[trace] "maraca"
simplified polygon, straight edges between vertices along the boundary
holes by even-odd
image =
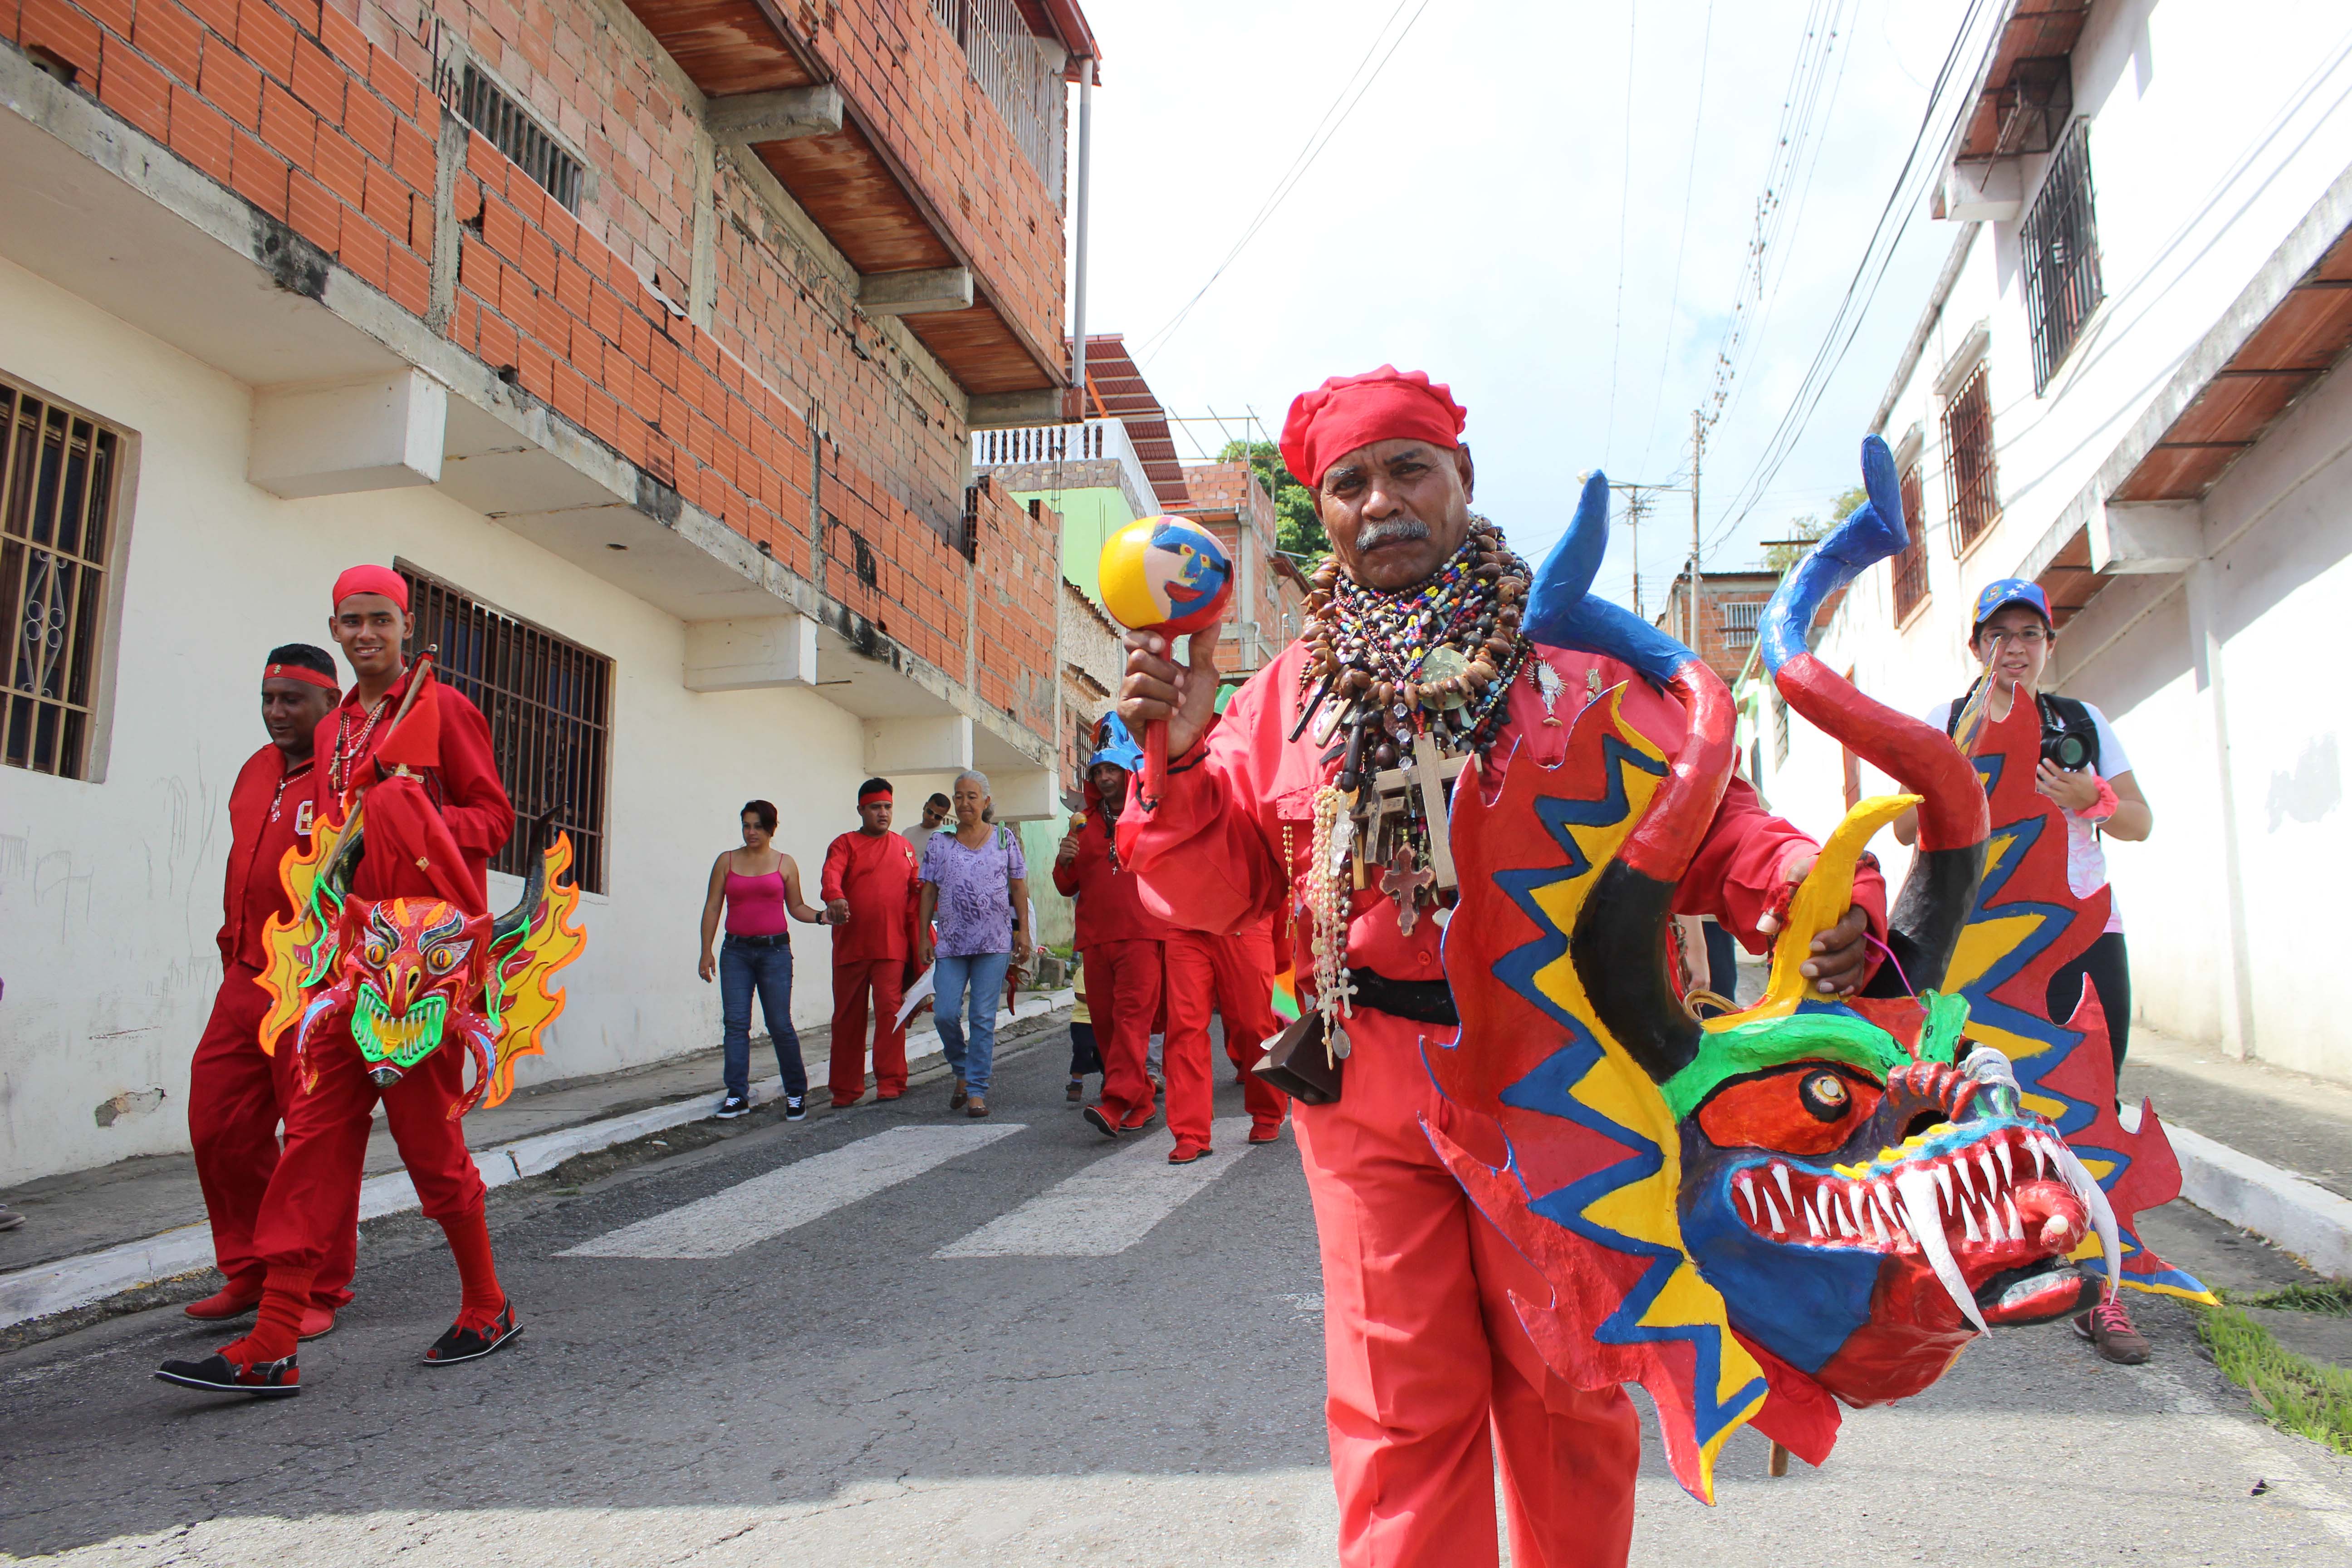
[[[1233,564],[1222,544],[1208,530],[1191,521],[1165,515],[1139,520],[1110,536],[1099,559],[1098,580],[1105,605],[1114,618],[1129,629],[1159,634],[1172,645],[1173,638],[1210,627],[1223,616],[1234,585]],[[1168,740],[1165,721],[1147,725],[1143,773],[1138,784],[1138,802],[1146,811],[1156,806],[1166,784]]]

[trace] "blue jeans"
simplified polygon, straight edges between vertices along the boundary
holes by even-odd
[[[752,945],[730,935],[721,944],[718,963],[724,1019],[724,1081],[727,1095],[739,1099],[748,1096],[751,1013],[755,990],[776,1051],[785,1095],[796,1098],[806,1096],[807,1081],[800,1044],[791,1018],[793,958],[789,944]]]
[[[997,1009],[1011,956],[1009,952],[960,956],[936,955],[934,973],[936,1023],[946,1058],[955,1075],[964,1079],[968,1094],[984,1097],[990,1085]],[[964,1016],[969,1012],[969,1040]]]

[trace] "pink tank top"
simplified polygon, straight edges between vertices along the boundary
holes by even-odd
[[[729,934],[746,936],[772,936],[788,931],[789,918],[784,900],[784,880],[781,870],[761,876],[744,876],[728,871],[724,892],[727,911],[725,929]]]

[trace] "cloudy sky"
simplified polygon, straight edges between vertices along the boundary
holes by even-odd
[[[1928,106],[1929,89],[1964,24],[1972,29],[1957,74],[1972,76],[1993,6],[1975,0],[1087,0],[1106,58],[1095,104],[1090,331],[1122,331],[1171,413],[1258,417],[1276,430],[1290,396],[1325,377],[1391,362],[1448,382],[1469,411],[1481,506],[1531,556],[1558,538],[1578,474],[1599,465],[1616,481],[1687,484],[1692,410],[1708,402],[1794,81],[1811,81],[1809,124],[1759,298],[1751,289],[1731,397],[1709,434],[1701,495],[1710,570],[1757,561],[1759,545],[1856,479],[1854,451],[1956,232],[1910,201],[1888,228],[1901,237],[1850,351],[1777,473],[1759,487],[1759,468],[1852,280]],[[1660,496],[1640,542],[1645,602],[1690,549],[1688,494]],[[1210,282],[1320,127],[1323,145],[1237,256]],[[1599,586],[1628,600],[1633,540],[1621,528]],[[1939,110],[1923,159],[1940,147],[1951,120]]]

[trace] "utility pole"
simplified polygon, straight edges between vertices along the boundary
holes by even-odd
[[[1645,507],[1640,489],[1634,487],[1628,495],[1628,510],[1632,536],[1632,594],[1634,613],[1638,618],[1643,614],[1639,569],[1639,528]]]
[[[1698,649],[1698,599],[1702,555],[1700,498],[1704,433],[1703,414],[1696,408],[1693,414],[1693,444],[1691,482],[1693,534],[1688,597],[1686,601],[1686,644],[1696,653]]]

